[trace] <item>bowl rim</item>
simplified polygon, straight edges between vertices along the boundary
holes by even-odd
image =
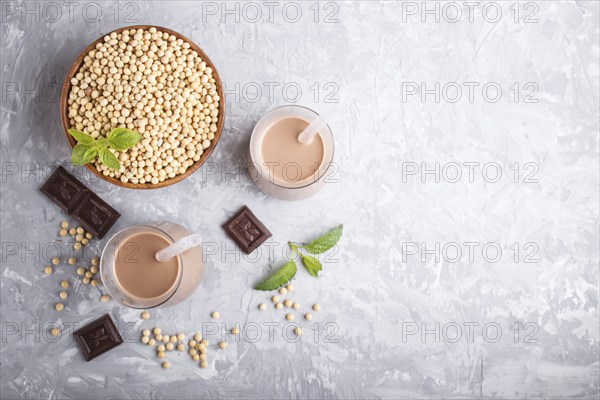
[[[151,28],[155,28],[159,31],[165,32],[178,38],[190,44],[190,48],[198,53],[207,66],[211,68],[216,87],[217,92],[220,98],[219,103],[219,118],[217,122],[217,130],[209,148],[204,151],[200,159],[192,164],[185,173],[177,175],[173,178],[167,179],[157,184],[147,183],[139,183],[123,182],[118,178],[106,176],[96,168],[93,164],[89,163],[85,165],[90,171],[100,178],[112,184],[122,187],[133,189],[156,189],[169,186],[179,182],[187,178],[200,168],[213,152],[220,139],[224,125],[225,118],[226,104],[225,95],[221,78],[211,59],[206,54],[197,44],[187,37],[171,29],[155,25],[133,25],[116,29],[101,36],[84,49],[74,61],[65,78],[61,93],[60,104],[61,121],[66,138],[72,149],[77,143],[75,139],[68,133],[69,126],[68,107],[68,99],[72,87],[71,80],[77,73],[81,67],[84,59],[87,54],[96,47],[97,44],[103,42],[105,37],[113,33],[120,33],[126,30],[137,29],[147,30]]]

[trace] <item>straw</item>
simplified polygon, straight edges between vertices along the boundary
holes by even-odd
[[[202,243],[201,235],[197,234],[192,234],[182,238],[169,246],[157,252],[155,256],[159,262],[164,262],[179,254],[180,254],[192,247],[196,246]]]
[[[313,140],[318,131],[324,127],[327,123],[324,118],[319,115],[297,136],[299,141],[304,144],[310,144]]]

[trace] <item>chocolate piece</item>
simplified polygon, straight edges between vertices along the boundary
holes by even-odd
[[[87,190],[86,186],[73,177],[68,171],[61,166],[58,166],[57,168],[40,189],[45,194],[67,214],[71,214],[77,204],[85,194]]]
[[[92,192],[89,193],[92,195],[84,196],[74,209],[71,215],[79,221],[86,229],[94,234],[99,238],[103,237],[117,220],[120,216],[120,214]]]
[[[89,189],[60,165],[39,190],[46,195],[66,213],[72,216],[80,222],[85,229],[100,239],[104,236],[121,215]]]
[[[240,247],[246,254],[249,254],[257,248],[265,241],[272,236],[270,232],[264,225],[252,212],[246,205],[241,210],[230,219],[223,227],[229,235]]]
[[[84,357],[87,362],[91,360],[123,343],[123,340],[110,316],[106,314],[103,316],[79,329],[73,333],[75,341],[79,343]]]

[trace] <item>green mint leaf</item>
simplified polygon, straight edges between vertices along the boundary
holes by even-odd
[[[98,148],[97,144],[93,144],[95,145],[90,145],[83,155],[83,159],[84,159],[86,164],[87,163],[92,162],[98,155]]]
[[[283,266],[272,275],[254,287],[257,290],[268,291],[277,289],[279,288],[291,280],[295,275],[297,271],[297,266],[292,258],[288,263]]]
[[[313,254],[320,254],[325,252],[333,247],[338,242],[342,235],[343,228],[343,224],[342,224],[328,232],[324,235],[314,240],[307,245],[301,247]]]
[[[83,132],[74,129],[70,129],[69,128],[68,133],[76,139],[78,143],[80,143],[86,145],[90,145],[94,143],[96,141],[91,136]]]
[[[108,138],[108,142],[110,146],[116,150],[123,151],[133,146],[140,141],[142,136],[136,131],[124,128],[115,128],[109,133]]]
[[[318,276],[318,272],[322,270],[322,265],[320,261],[316,258],[309,255],[305,255],[301,253],[300,254],[301,258],[305,266],[308,271],[312,276],[316,277]]]
[[[110,168],[116,171],[120,171],[120,165],[119,161],[115,155],[110,152],[107,148],[101,147],[99,151],[100,159],[101,162]]]
[[[71,159],[74,165],[83,165],[92,161],[94,159],[86,159],[84,155],[88,152],[90,148],[93,148],[93,145],[88,145],[80,143],[73,148],[72,158]]]

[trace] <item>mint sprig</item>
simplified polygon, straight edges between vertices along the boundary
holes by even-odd
[[[289,262],[280,268],[272,275],[255,286],[256,290],[270,291],[275,290],[286,284],[293,279],[297,271],[295,260],[297,254],[299,255],[302,262],[310,275],[317,277],[323,266],[319,260],[311,255],[302,253],[303,250],[316,255],[324,253],[335,246],[342,236],[343,230],[343,225],[340,225],[306,245],[302,245],[291,242],[287,242],[291,249],[291,257]]]
[[[84,165],[94,161],[98,156],[102,163],[114,170],[118,171],[121,167],[118,158],[108,149],[111,148],[118,151],[123,151],[128,149],[140,141],[142,136],[137,132],[133,130],[124,128],[116,128],[111,131],[106,139],[95,140],[92,136],[72,128],[68,130],[69,134],[75,138],[78,143],[73,150],[71,161],[76,165]]]

